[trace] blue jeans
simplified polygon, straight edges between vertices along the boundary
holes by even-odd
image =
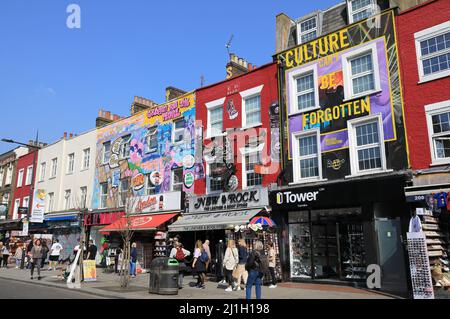
[[[260,277],[259,276],[259,272],[255,270],[250,270],[248,273],[248,277],[246,287],[246,299],[251,299],[251,290],[254,284],[255,284],[256,295],[256,299],[261,299],[261,289],[262,281]]]
[[[136,262],[131,262],[130,260],[130,275],[131,275],[134,276],[132,275],[136,276]]]

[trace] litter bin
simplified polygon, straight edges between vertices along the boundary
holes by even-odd
[[[150,266],[149,277],[149,293],[164,295],[177,295],[179,290],[178,286],[179,268],[179,264],[177,260],[166,257],[158,257],[153,260]]]

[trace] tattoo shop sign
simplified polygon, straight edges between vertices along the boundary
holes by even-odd
[[[189,212],[193,212],[206,211],[204,212],[222,211],[236,209],[244,209],[256,207],[268,206],[268,192],[266,188],[256,189],[245,191],[225,193],[214,195],[197,196],[189,198]]]

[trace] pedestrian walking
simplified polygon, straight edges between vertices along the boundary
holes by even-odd
[[[261,294],[262,278],[267,272],[268,265],[267,260],[267,256],[264,255],[263,249],[264,247],[262,241],[256,241],[255,245],[255,249],[250,253],[245,267],[248,272],[248,276],[246,288],[246,299],[251,299],[251,290],[254,284],[255,286],[256,299],[261,299]]]
[[[0,242],[0,250],[2,265],[2,267],[7,268],[8,262],[9,257],[10,253],[6,245],[3,244],[3,242]]]
[[[227,248],[225,252],[224,261],[225,273],[228,286],[228,287],[224,290],[228,292],[233,291],[234,287],[233,273],[237,266],[239,262],[239,253],[234,240],[229,240],[227,244]]]
[[[90,240],[89,241],[88,251],[87,253],[86,260],[96,260],[97,248],[96,244],[95,246],[92,239]]]
[[[237,285],[236,290],[240,291],[242,289],[241,287],[241,283],[243,279],[244,284],[244,288],[247,283],[248,275],[247,269],[246,271],[245,266],[249,255],[248,252],[247,245],[244,239],[240,239],[238,243],[239,245],[238,249],[239,255],[239,262],[237,266]]]
[[[50,249],[49,265],[49,269],[47,270],[56,270],[56,268],[59,262],[61,252],[63,249],[62,245],[60,244],[58,239],[56,239],[52,245]]]
[[[211,260],[210,242],[208,239],[206,239],[203,245],[203,247],[208,256],[208,260],[205,265],[206,271],[207,273],[208,271]]]
[[[131,247],[130,256],[130,273],[131,277],[135,278],[136,276],[136,272],[137,254],[137,245],[136,243],[132,243]]]
[[[49,250],[49,249],[46,242],[44,240],[42,243],[43,252],[42,257],[42,261],[41,268],[44,268],[45,264],[46,261],[48,256]]]
[[[208,260],[208,256],[206,252],[203,247],[202,242],[201,240],[197,240],[195,247],[193,264],[192,265],[193,268],[196,272],[198,276],[197,284],[196,287],[199,288],[205,289],[205,281],[206,263]]]
[[[27,269],[31,269],[32,265],[31,258],[31,251],[34,245],[33,242],[33,240],[29,240],[29,241],[26,248],[26,256],[25,256],[27,263],[26,267]]]
[[[33,247],[30,252],[31,262],[31,280],[33,280],[34,269],[35,267],[37,268],[38,276],[38,280],[42,280],[41,279],[40,273],[42,264],[42,260],[44,253],[44,249],[42,245],[41,239],[37,239],[34,244]]]
[[[17,247],[14,255],[16,264],[16,269],[20,268],[23,256],[24,248],[22,243],[18,243],[18,245]]]
[[[186,264],[186,257],[190,256],[191,255],[190,251],[184,249],[183,244],[179,242],[177,242],[175,247],[171,250],[169,257],[177,260],[179,264],[179,276],[178,283],[179,289],[183,289],[184,271],[185,273],[187,267]]]
[[[276,258],[276,253],[275,251],[273,242],[269,242],[268,245],[268,268],[270,273],[271,279],[271,286],[270,284],[269,288],[277,288],[277,283],[275,274]]]
[[[122,255],[122,250],[119,246],[115,251],[114,260],[114,267],[116,275],[118,272],[119,274],[118,266],[119,268],[119,260],[121,253]]]

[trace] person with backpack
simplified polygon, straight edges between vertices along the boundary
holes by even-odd
[[[191,252],[185,249],[184,250],[182,243],[178,242],[177,242],[174,247],[171,251],[169,257],[172,258],[176,259],[179,263],[179,272],[178,283],[179,289],[183,289],[183,285],[184,273],[186,269],[186,257],[190,256]]]
[[[227,244],[227,248],[225,252],[224,263],[226,279],[228,284],[228,287],[224,290],[227,292],[233,291],[234,287],[233,272],[236,268],[239,262],[239,253],[234,240],[229,240]]]
[[[261,294],[262,278],[267,274],[268,270],[268,263],[267,256],[265,256],[263,249],[264,247],[262,241],[256,241],[255,243],[254,250],[250,253],[245,267],[249,275],[247,280],[246,291],[246,299],[251,299],[251,290],[254,284],[255,285],[256,299],[261,299]]]
[[[206,263],[208,262],[209,258],[207,253],[204,249],[201,240],[197,240],[195,247],[193,264],[192,265],[193,268],[196,272],[198,276],[198,279],[196,287],[198,288],[205,289],[205,281]]]

